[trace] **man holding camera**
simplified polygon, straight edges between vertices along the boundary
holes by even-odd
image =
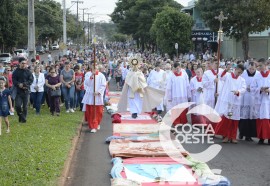
[[[33,76],[31,72],[27,68],[27,60],[24,58],[19,58],[19,68],[16,69],[13,73],[12,77],[13,85],[16,89],[15,106],[16,111],[18,116],[19,116],[19,122],[24,123],[26,123],[27,112],[27,108],[30,92],[30,86],[33,82]]]

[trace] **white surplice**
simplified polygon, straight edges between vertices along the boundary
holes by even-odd
[[[171,76],[167,83],[166,91],[166,95],[168,100],[171,100],[171,104],[168,106],[167,110],[169,110],[173,107],[181,103],[189,102],[188,101],[188,100],[190,97],[190,87],[188,75],[184,72],[186,70],[182,69],[181,70],[181,75],[179,76],[177,76],[174,74]]]
[[[270,119],[270,94],[268,93],[261,93],[260,91],[262,87],[270,87],[270,73],[267,77],[263,77],[261,73],[259,71],[258,75],[252,83],[251,86],[251,92],[253,93],[255,101],[255,108],[257,119]]]
[[[197,92],[198,88],[203,88],[202,81],[198,81],[198,79],[196,75],[195,77],[193,77],[190,81],[190,87],[191,97],[191,101],[196,103],[197,105],[205,103],[204,102],[204,92]]]
[[[213,81],[216,79],[216,75],[214,74],[212,70],[209,70],[205,71],[202,78],[202,82],[204,90],[205,90],[204,95],[205,96],[204,100],[207,105],[213,108],[215,107],[215,99],[216,87],[216,83]],[[219,94],[222,89],[223,85],[223,81],[219,79],[218,86],[218,92]],[[220,67],[218,76],[220,77],[223,71]]]
[[[227,73],[220,79],[224,81],[223,89],[219,95],[215,109],[220,115],[233,120],[240,120],[241,96],[242,97],[246,90],[246,86],[245,79],[240,76],[239,77],[235,77],[234,73]],[[239,91],[239,95],[234,95],[233,91]],[[229,111],[230,113],[231,111],[232,115],[230,118],[228,115]]]
[[[98,72],[98,75],[95,75],[95,91],[94,90],[94,80],[91,73],[88,72],[88,75],[84,82],[85,94],[83,98],[82,103],[89,105],[93,105],[94,103],[94,92],[96,92],[100,93],[100,94],[95,96],[95,105],[104,105],[103,96],[104,96],[104,92],[106,88],[106,79],[104,75],[100,72]]]
[[[165,78],[165,74],[164,70],[160,69],[159,71],[153,70],[150,72],[148,79],[147,77],[147,82],[148,86],[159,90],[164,90],[164,85],[166,81]],[[163,101],[160,103],[161,104],[156,107],[158,111],[159,110],[164,111]]]
[[[241,102],[241,119],[255,119],[257,118],[256,113],[255,106],[255,100],[253,95],[251,91],[247,91],[243,94]],[[245,80],[247,88],[250,88],[252,83],[256,79],[260,72],[256,71],[254,76],[249,76],[247,70],[245,70],[242,75],[242,76]]]

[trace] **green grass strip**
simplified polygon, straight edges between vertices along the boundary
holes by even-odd
[[[70,150],[73,137],[76,135],[76,131],[82,119],[83,113],[78,111],[74,113],[66,113],[63,111],[59,117],[55,116],[51,116],[47,108],[43,107],[39,116],[36,116],[33,109],[28,109],[29,111],[26,124],[18,123],[18,116],[9,116],[11,126],[11,130],[10,134],[5,134],[6,128],[5,124],[2,120],[2,136],[0,136],[0,186],[19,185],[25,186],[32,185],[42,186],[45,185],[57,185],[57,178],[60,177],[66,159]]]

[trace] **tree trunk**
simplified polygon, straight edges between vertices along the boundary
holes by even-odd
[[[248,33],[243,33],[242,43],[242,47],[243,51],[244,60],[247,60],[249,57],[249,37]]]
[[[139,39],[136,39],[137,48],[140,48],[140,43]]]
[[[141,49],[143,53],[145,49],[145,43],[144,38],[141,38]]]

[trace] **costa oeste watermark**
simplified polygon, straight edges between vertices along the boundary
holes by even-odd
[[[201,143],[214,144],[214,134],[215,132],[212,126],[213,125],[197,124],[177,124],[173,130],[174,130],[175,138],[179,140],[180,143],[191,144],[197,144]]]
[[[213,123],[217,123],[221,121],[221,118],[217,112],[206,104],[197,105],[193,102],[185,102],[187,103],[182,103],[174,107],[166,113],[162,120],[160,124],[159,131],[159,139],[162,147],[169,157],[181,164],[183,163],[182,153],[185,148],[179,149],[179,143],[182,144],[184,143],[187,144],[193,143],[194,144],[205,142],[211,144],[208,148],[201,152],[197,153],[188,153],[191,157],[201,162],[207,163],[218,155],[222,148],[222,146],[218,144],[214,144],[214,139],[213,141],[214,134],[214,130],[211,124],[204,127],[202,126],[206,124],[197,124],[193,125],[187,124],[179,124],[172,128],[173,123],[180,115],[183,111],[193,106],[193,108],[189,110],[187,114],[193,114],[203,116]],[[221,174],[220,168],[211,170],[217,177],[215,182],[219,182],[219,178],[221,178],[217,176]],[[175,140],[172,136],[172,131],[176,132],[175,133],[176,137],[181,139]],[[187,165],[191,163],[186,158],[185,160]],[[202,141],[206,137],[206,141]],[[173,151],[175,153],[169,153]]]

